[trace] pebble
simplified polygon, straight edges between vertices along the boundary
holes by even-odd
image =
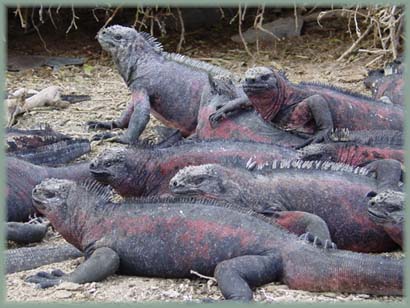
[[[58,290],[54,292],[54,297],[58,299],[63,299],[70,298],[72,297],[72,293],[65,290]]]
[[[57,290],[66,290],[75,291],[83,289],[83,286],[79,284],[71,282],[62,282],[61,284],[57,286]]]

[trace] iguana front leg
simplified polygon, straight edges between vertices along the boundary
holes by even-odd
[[[86,123],[91,128],[97,128],[101,127],[110,129],[115,128],[128,128],[126,132],[122,135],[115,135],[110,133],[98,134],[91,139],[98,140],[111,138],[111,141],[128,144],[130,144],[137,141],[149,121],[150,116],[150,106],[149,97],[145,89],[141,89],[139,90],[135,90],[132,94],[131,100],[126,108],[121,115],[119,119],[111,122],[101,122],[91,121]]]
[[[65,281],[69,282],[80,283],[80,284],[89,282],[100,281],[113,274],[118,270],[120,262],[118,254],[113,250],[107,247],[103,247],[95,250],[85,262],[80,265],[70,274],[65,274],[59,270],[52,271],[51,273],[44,272],[40,272],[25,279],[26,282],[34,283],[41,288],[46,288],[57,285]]]
[[[227,114],[228,113],[245,107],[249,107],[252,105],[251,104],[249,100],[246,96],[243,96],[229,101],[223,105],[220,105],[216,107],[216,111],[209,116],[209,120],[211,125],[211,127],[215,127],[218,121],[223,118],[226,118]]]
[[[312,143],[317,143],[329,140],[329,134],[334,127],[333,125],[333,121],[331,112],[327,102],[322,96],[318,95],[313,95],[300,102],[291,114],[296,116],[300,113],[299,110],[306,111],[306,107],[310,112],[316,125],[316,132],[313,137],[310,138],[300,145],[295,148],[298,149]]]

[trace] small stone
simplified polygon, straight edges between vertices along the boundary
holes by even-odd
[[[55,298],[59,299],[63,299],[70,298],[72,297],[72,293],[65,290],[57,290],[54,294]]]
[[[70,282],[62,282],[61,284],[57,286],[57,289],[60,290],[67,290],[74,291],[79,290],[83,287],[81,285],[76,283]]]
[[[180,293],[174,290],[169,290],[162,292],[162,296],[163,295],[167,297],[173,298],[177,298],[180,294]]]

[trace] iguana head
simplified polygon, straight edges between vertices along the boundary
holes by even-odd
[[[267,67],[255,67],[246,71],[245,76],[245,81],[242,86],[245,93],[254,107],[263,118],[268,121],[272,120],[276,114],[277,114],[284,103],[284,79],[277,73]]]
[[[54,216],[58,213],[66,212],[67,202],[69,198],[71,189],[77,185],[74,181],[62,179],[57,179],[51,178],[43,181],[39,184],[33,189],[32,194],[33,205],[36,209],[39,212],[50,219],[50,216]]]
[[[215,164],[205,164],[207,165],[193,166],[186,167],[178,171],[178,172],[170,181],[169,185],[171,192],[178,194],[193,195],[201,194],[210,197],[217,195],[225,191],[223,180],[224,176],[218,170],[220,166]]]
[[[138,61],[145,56],[150,55],[154,55],[158,53],[162,50],[162,46],[154,38],[143,32],[138,32],[134,29],[129,27],[125,27],[118,25],[113,25],[113,26],[101,29],[97,34],[97,38],[102,48],[108,52],[110,52],[117,67],[124,80],[129,84],[133,80],[133,76],[136,72]]]
[[[244,90],[248,94],[263,92],[267,89],[274,89],[278,87],[278,81],[273,71],[267,67],[255,67],[248,69],[245,73],[245,82],[243,85]]]
[[[404,220],[404,193],[399,191],[387,190],[379,193],[369,192],[367,196],[371,198],[368,202],[368,212],[370,217],[375,223],[379,224],[383,224],[388,223],[393,224],[402,223]]]
[[[130,171],[127,165],[126,160],[126,150],[123,148],[113,148],[105,150],[99,155],[91,161],[89,168],[90,171],[95,180],[104,184],[108,184],[112,185],[116,183],[125,177]]]
[[[115,55],[121,50],[126,50],[132,46],[137,45],[139,41],[144,42],[144,40],[138,33],[135,29],[129,27],[125,27],[118,25],[113,25],[113,26],[101,29],[98,33],[97,36],[98,41],[103,49],[109,52],[113,55]]]

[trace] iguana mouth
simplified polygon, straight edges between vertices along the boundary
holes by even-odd
[[[90,170],[90,172],[95,179],[100,182],[104,182],[104,180],[108,180],[111,176],[112,175],[108,172],[104,171],[92,170]]]
[[[32,195],[32,201],[35,208],[39,210],[45,209],[46,207],[44,203],[45,199],[35,195]]]
[[[269,85],[267,84],[260,83],[258,84],[245,84],[242,86],[244,91],[247,92],[259,92],[264,90],[269,89]]]
[[[369,208],[368,211],[369,214],[374,220],[379,221],[385,221],[387,217],[379,212],[378,212],[373,209]]]

